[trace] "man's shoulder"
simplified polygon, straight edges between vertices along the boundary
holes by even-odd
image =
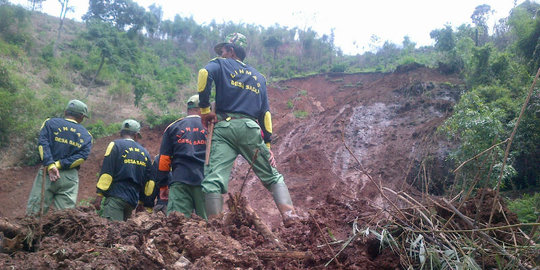
[[[176,120],[171,123],[165,128],[164,133],[166,133],[170,130],[171,130],[180,125],[181,125],[181,123],[184,119],[184,117],[182,117]]]

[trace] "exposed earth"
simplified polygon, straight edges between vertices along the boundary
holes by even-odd
[[[175,215],[167,217],[157,213],[152,214],[140,213],[127,222],[111,222],[98,218],[89,204],[95,193],[95,186],[106,146],[115,136],[97,139],[90,156],[80,169],[79,206],[75,210],[52,212],[44,217],[42,242],[39,248],[31,247],[0,255],[0,264],[17,269],[79,268],[84,269],[301,269],[341,268],[346,269],[401,269],[400,257],[387,248],[379,249],[379,242],[369,237],[357,237],[341,250],[343,242],[350,238],[354,225],[362,228],[375,225],[385,217],[381,210],[390,208],[375,183],[394,190],[420,194],[416,176],[425,157],[431,157],[432,162],[428,172],[432,178],[445,178],[450,167],[442,161],[452,144],[436,135],[436,129],[450,114],[464,86],[458,76],[441,74],[438,70],[412,65],[398,68],[394,73],[323,74],[277,82],[269,86],[269,98],[273,116],[274,134],[273,150],[278,162],[278,170],[284,175],[294,203],[301,217],[301,222],[289,228],[284,228],[278,211],[269,192],[263,188],[243,158],[237,159],[229,189],[231,206],[221,218],[206,222],[198,218],[188,219]],[[0,191],[0,218],[35,230],[37,222],[24,218],[27,199],[38,167],[2,168]],[[142,143],[152,155],[157,154],[164,127],[142,128]],[[279,240],[271,240],[257,222],[254,212]],[[244,198],[235,197],[245,181]],[[442,187],[430,186],[431,192],[436,192]]]

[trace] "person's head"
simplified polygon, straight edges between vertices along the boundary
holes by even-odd
[[[123,121],[121,129],[120,134],[123,137],[130,137],[134,139],[136,139],[142,137],[140,133],[140,131],[141,125],[135,120],[131,119],[127,119]]]
[[[70,118],[80,123],[83,121],[84,117],[89,117],[88,114],[88,109],[86,104],[78,100],[74,99],[69,101],[64,111],[64,115],[68,118]]]
[[[190,115],[200,114],[199,100],[199,96],[198,94],[190,97],[187,102],[187,114]]]
[[[245,60],[246,54],[245,50],[247,47],[247,39],[243,34],[239,33],[232,33],[227,36],[224,42],[218,44],[214,47],[214,51],[220,56],[226,58],[237,58],[241,61]]]

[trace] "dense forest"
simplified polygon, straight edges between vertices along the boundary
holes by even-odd
[[[66,101],[75,97],[87,101],[101,93],[113,100],[128,99],[144,113],[146,123],[153,125],[166,123],[182,115],[178,107],[195,89],[197,70],[214,57],[213,46],[231,32],[242,32],[249,38],[247,63],[256,67],[267,76],[270,83],[284,79],[320,73],[392,72],[400,66],[414,63],[460,75],[467,84],[451,118],[439,129],[439,133],[459,143],[459,147],[447,158],[456,165],[464,165],[455,175],[457,188],[467,188],[475,185],[532,194],[515,201],[514,208],[525,222],[535,222],[540,202],[538,190],[540,186],[540,92],[533,84],[540,66],[540,4],[528,0],[512,9],[509,16],[492,25],[486,25],[492,10],[489,5],[481,5],[471,12],[471,23],[458,26],[447,25],[430,33],[436,45],[419,47],[406,36],[401,44],[386,42],[375,51],[356,55],[344,55],[334,43],[334,33],[320,34],[309,28],[304,29],[283,27],[278,24],[270,27],[231,23],[200,25],[191,18],[176,17],[172,20],[163,20],[162,8],[154,4],[147,9],[130,0],[92,0],[82,23],[66,19],[68,0],[61,0],[63,17],[53,17],[0,0],[0,148],[5,149],[12,147],[26,149],[19,164],[34,164],[38,161],[35,154],[36,134],[43,117],[61,114]],[[117,124],[91,118],[86,125],[95,137],[108,135],[117,130]],[[33,7],[44,1],[32,0]],[[475,158],[478,162],[465,162]]]

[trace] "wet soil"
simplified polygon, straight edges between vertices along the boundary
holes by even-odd
[[[459,78],[422,67],[416,67],[409,70],[391,73],[323,74],[272,83],[268,89],[274,128],[273,150],[278,162],[277,168],[284,176],[302,221],[286,229],[270,194],[253,174],[244,158],[238,158],[232,173],[229,190],[231,194],[238,193],[245,181],[244,201],[279,240],[268,239],[253,222],[234,214],[229,208],[220,219],[207,222],[196,218],[188,219],[175,215],[166,217],[158,213],[151,214],[141,213],[126,222],[111,222],[97,217],[92,208],[85,205],[93,198],[98,174],[106,147],[115,136],[97,139],[90,156],[80,169],[79,208],[67,211],[53,211],[43,218],[43,235],[39,248],[33,251],[23,250],[0,255],[0,264],[17,269],[43,269],[58,268],[81,269],[319,269],[327,267],[334,269],[400,269],[400,257],[388,249],[381,249],[376,240],[354,234],[353,226],[366,227],[383,221],[379,211],[388,206],[373,182],[398,190],[415,190],[416,186],[410,184],[418,170],[417,165],[427,156],[439,161],[440,166],[432,169],[434,175],[445,175],[450,168],[444,166],[444,157],[452,145],[436,135],[436,129],[451,113],[452,108],[464,86]],[[0,203],[0,216],[11,222],[36,227],[37,222],[24,218],[26,203],[38,167],[1,168]],[[163,127],[150,128],[143,125],[141,144],[153,155],[158,153]]]

